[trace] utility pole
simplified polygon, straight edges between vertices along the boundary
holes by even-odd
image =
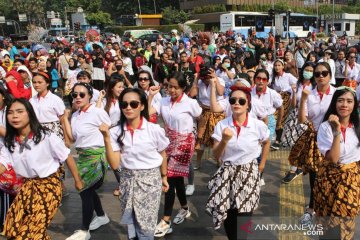
[[[154,5],[154,9],[155,15],[157,13],[156,8],[156,0],[153,0]]]

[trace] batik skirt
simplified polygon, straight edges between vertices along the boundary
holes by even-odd
[[[34,178],[25,180],[19,192],[7,213],[6,221],[4,225],[4,235],[10,239],[23,240],[27,239],[36,240],[43,240],[52,239],[48,236],[46,231],[57,211],[60,205],[62,197],[62,189],[59,170],[57,172],[45,178]]]
[[[79,175],[85,186],[80,190],[82,191],[86,190],[92,186],[105,176],[106,171],[108,167],[108,165],[105,159],[105,147],[93,149],[88,148],[86,149],[76,149],[79,155],[78,159],[76,163]]]
[[[308,128],[303,134],[296,142],[291,149],[288,159],[291,166],[301,167],[305,173],[310,171],[317,172],[320,164],[323,160],[323,156],[320,151],[317,144],[317,134],[314,128],[312,123],[308,123]]]
[[[119,185],[120,193],[119,200],[120,198],[120,210],[121,224],[134,225],[137,233],[141,233],[142,236],[154,236],[155,230],[157,224],[160,201],[162,190],[162,182],[159,168],[140,170],[133,170],[122,168],[120,175],[120,181]]]
[[[166,134],[169,139],[170,143],[166,150],[168,160],[167,171],[167,177],[187,177],[189,173],[189,166],[192,158],[194,154],[195,141],[195,137],[193,133],[182,134],[175,131],[167,127],[165,128]]]
[[[214,131],[214,129],[217,123],[225,118],[225,113],[215,113],[210,111],[209,109],[203,108],[202,114],[201,115],[198,121],[197,134],[197,144],[202,144],[206,146],[211,146],[213,145],[213,141],[212,137],[211,137]]]
[[[326,227],[334,227],[339,226],[340,228],[341,239],[353,239],[355,227],[355,218],[358,216],[360,208],[360,171],[359,164],[356,162],[341,165],[335,164],[325,159],[320,165],[314,187],[314,209],[318,217],[319,222],[323,224]]]
[[[281,121],[281,126],[283,127],[287,118],[288,117],[291,105],[291,94],[288,92],[280,92],[281,98],[282,96],[283,103],[282,105],[284,109],[284,113],[282,118]],[[276,120],[278,115],[278,110],[277,110],[274,115],[275,115]]]
[[[237,209],[239,213],[246,212],[252,212],[257,209],[260,197],[260,186],[259,182],[260,178],[260,174],[258,170],[258,164],[256,159],[249,163],[242,165],[233,165],[227,162],[223,163],[209,182],[207,187],[211,190],[206,206],[206,211],[212,215],[214,228],[218,229],[227,217],[227,211],[230,209]]]

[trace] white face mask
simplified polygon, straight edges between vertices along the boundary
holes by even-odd
[[[304,79],[308,79],[307,80],[312,78],[313,76],[313,72],[307,71],[303,71],[303,75]]]

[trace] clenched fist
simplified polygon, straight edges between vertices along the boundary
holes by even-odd
[[[231,139],[233,135],[233,131],[229,128],[225,128],[222,133],[222,140],[226,142],[227,142]]]

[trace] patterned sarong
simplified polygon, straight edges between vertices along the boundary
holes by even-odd
[[[63,140],[64,140],[64,134],[60,121],[57,121],[53,122],[41,123],[42,126],[45,127],[50,130],[50,132],[54,133],[55,134]]]
[[[283,127],[287,118],[289,114],[291,103],[291,94],[288,92],[280,92],[281,98],[282,96],[284,112],[283,117],[281,120],[281,127]],[[278,113],[278,109],[274,114],[274,115],[277,120]]]
[[[133,170],[122,168],[120,175],[120,181],[119,185],[120,195],[119,197],[120,201],[120,212],[121,224],[134,225],[138,233],[140,232],[143,237],[145,236],[152,237],[148,239],[153,239],[158,218],[158,214],[160,206],[160,201],[162,190],[162,182],[159,168],[140,170]]]
[[[166,148],[166,152],[168,159],[167,177],[187,177],[189,173],[189,165],[194,153],[195,142],[195,138],[193,132],[186,134],[182,134],[170,129],[170,128],[166,127],[166,134],[169,139],[170,143],[167,149]]]
[[[230,209],[238,209],[239,213],[244,212],[251,212],[257,209],[260,197],[260,185],[259,183],[260,177],[257,160],[253,160],[252,162],[242,165],[233,165],[225,162],[217,171],[209,182],[207,187],[211,190],[206,207],[206,211],[211,214],[213,218],[214,228],[216,229],[220,228],[221,224],[227,217],[227,211]]]
[[[57,211],[60,205],[62,197],[62,190],[59,171],[45,178],[40,178],[26,179],[23,185],[7,213],[6,221],[4,225],[4,235],[10,239],[23,240],[27,239],[36,240],[46,240],[51,239],[47,234],[46,230]]]
[[[292,147],[288,158],[290,165],[294,166],[301,167],[305,173],[310,171],[317,172],[318,170],[319,164],[323,161],[323,157],[317,145],[317,134],[314,128],[312,123],[308,123],[309,125],[308,129],[304,132],[302,136],[298,139],[293,147]]]
[[[79,157],[76,163],[80,177],[84,183],[84,187],[81,191],[85,190],[92,186],[105,176],[105,173],[108,165],[105,161],[105,147],[94,149],[77,149]]]
[[[213,144],[213,140],[211,136],[213,134],[215,126],[217,123],[225,118],[225,113],[215,113],[210,111],[209,109],[203,108],[202,114],[201,115],[198,121],[198,125],[197,129],[198,133],[197,138],[197,144],[203,144],[207,146],[212,146]]]
[[[358,215],[360,208],[360,169],[357,162],[341,165],[334,164],[327,160],[325,160],[320,164],[314,187],[314,210],[319,217],[318,221],[328,227],[340,226],[340,231],[341,239],[353,239],[355,227],[355,219]]]

